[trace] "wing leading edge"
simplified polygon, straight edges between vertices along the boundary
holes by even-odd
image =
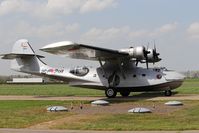
[[[120,58],[126,58],[130,55],[129,54],[122,52],[121,52],[117,50],[108,49],[92,46],[81,44],[79,44],[67,41],[63,41],[65,42],[60,42],[47,45],[40,49],[41,50],[45,52],[52,53],[50,54],[60,55],[65,57],[69,57],[78,59],[95,60],[100,60],[104,61],[109,60],[114,60]]]

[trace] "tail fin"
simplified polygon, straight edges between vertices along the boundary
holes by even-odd
[[[29,73],[38,73],[40,72],[40,68],[46,65],[44,62],[42,62],[40,58],[44,58],[43,56],[37,55],[35,53],[28,41],[29,40],[23,39],[17,41],[16,42],[13,47],[12,52],[8,54],[4,54],[0,56],[2,56],[2,59],[10,59],[11,61],[11,69],[22,72]]]

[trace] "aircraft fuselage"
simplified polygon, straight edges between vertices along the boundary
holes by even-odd
[[[70,86],[76,86],[90,88],[95,89],[99,89],[104,90],[109,87],[115,88],[118,91],[122,91],[127,90],[131,92],[138,91],[158,91],[171,90],[176,88],[180,86],[184,80],[184,76],[179,73],[161,68],[152,68],[146,69],[148,68],[137,67],[133,64],[126,66],[121,70],[117,67],[119,66],[114,66],[104,65],[104,67],[92,68],[94,67],[78,67],[70,69],[61,69],[47,68],[43,68],[41,69],[41,73],[45,76],[50,76],[59,77],[63,79],[63,81],[65,76],[67,80],[68,79],[73,79],[68,81]]]

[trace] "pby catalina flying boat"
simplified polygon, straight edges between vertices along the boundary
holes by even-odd
[[[156,52],[156,48],[152,49],[147,49],[142,46],[137,47],[133,47],[126,49],[115,50],[103,48],[81,44],[75,43],[69,41],[59,42],[47,45],[40,49],[45,52],[65,57],[69,57],[77,59],[91,60],[99,62],[99,67],[96,68],[84,66],[80,67],[76,67],[71,69],[55,68],[49,66],[42,61],[43,56],[36,54],[31,46],[27,40],[23,39],[17,41],[14,45],[11,53],[1,55],[3,59],[11,59],[11,69],[17,71],[56,79],[68,82],[70,86],[76,86],[97,89],[105,90],[105,94],[108,98],[112,98],[116,96],[118,92],[124,97],[129,96],[130,92],[153,91],[164,91],[166,96],[170,96],[172,94],[171,90],[175,89],[181,85],[184,79],[184,76],[174,71],[171,71],[164,68],[149,68],[147,63],[155,63],[160,61],[159,55],[160,54]],[[138,67],[138,63],[146,63],[146,68]]]

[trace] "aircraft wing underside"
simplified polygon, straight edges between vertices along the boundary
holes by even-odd
[[[74,43],[66,41],[64,42],[60,42],[51,44],[46,46],[39,50],[53,54],[58,55],[65,57],[69,57],[78,59],[95,60],[99,60],[103,61],[112,60],[120,58],[128,58],[128,54],[126,53],[121,52],[117,50],[108,49],[92,46],[81,44]]]

